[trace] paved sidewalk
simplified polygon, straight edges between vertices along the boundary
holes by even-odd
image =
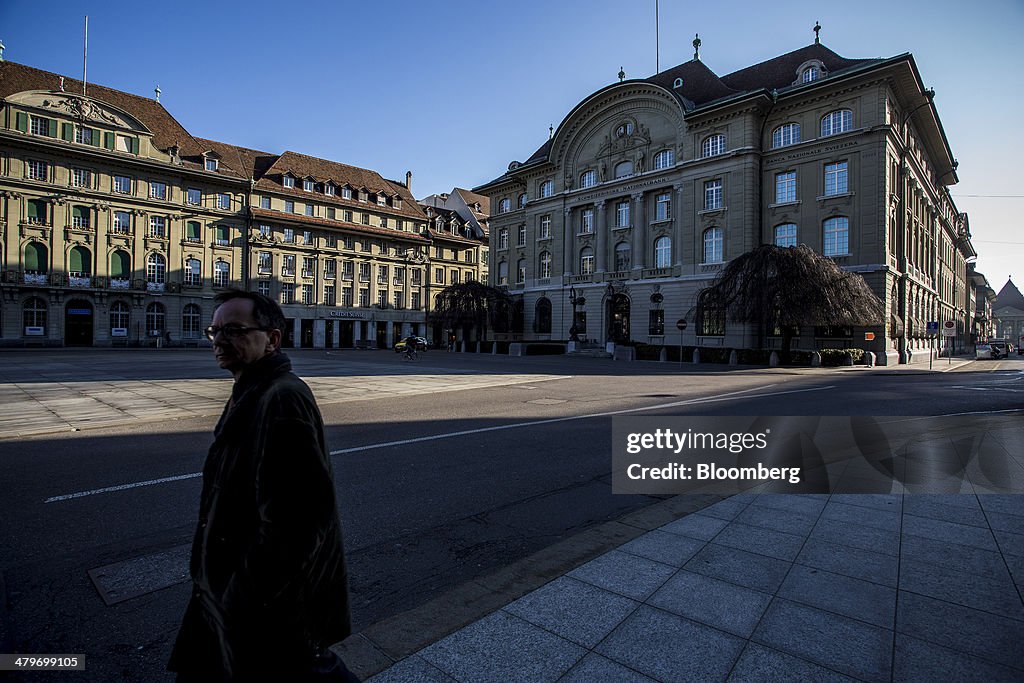
[[[942,680],[1021,681],[1024,671],[1024,495],[821,495],[741,494],[718,502],[634,538],[423,648],[369,679],[371,683],[440,682],[748,681],[793,680],[937,681]]]

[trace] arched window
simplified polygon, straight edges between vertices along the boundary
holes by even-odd
[[[45,334],[45,330],[47,322],[47,304],[42,298],[36,297],[31,297],[24,303],[23,310],[23,319],[25,328],[36,328],[31,333],[26,329],[26,334]]]
[[[594,271],[594,250],[589,246],[581,249],[580,254],[580,275],[591,275]]]
[[[216,287],[227,287],[229,282],[229,277],[230,267],[228,263],[224,261],[217,261],[214,265],[214,278],[213,285]]]
[[[806,83],[818,80],[821,76],[821,71],[819,67],[815,65],[813,65],[806,68],[801,75],[801,82]]]
[[[614,170],[614,178],[618,179],[632,175],[634,171],[632,161],[624,161],[615,165]]]
[[[155,252],[150,254],[147,260],[147,282],[154,284],[163,284],[165,281],[166,265],[166,259],[160,254]]]
[[[501,261],[498,265],[498,285],[508,285],[508,261]]]
[[[115,301],[110,308],[110,326],[112,330],[124,331],[120,336],[126,336],[130,325],[130,310],[128,305],[122,301]]]
[[[620,242],[615,245],[615,271],[625,271],[630,269],[631,265],[631,245],[627,242]]]
[[[673,167],[674,163],[674,150],[670,149],[666,149],[656,153],[654,160],[654,169],[657,170]]]
[[[799,123],[786,123],[776,128],[772,133],[772,147],[776,148],[795,144],[801,142],[801,129]]]
[[[711,227],[704,231],[703,238],[704,263],[719,263],[723,261],[723,238],[722,229],[717,227]]]
[[[201,263],[198,259],[190,258],[185,261],[184,268],[184,284],[191,286],[201,286],[202,282],[201,269]]]
[[[588,188],[597,185],[597,175],[596,170],[590,169],[581,174],[580,179],[580,188]]]
[[[504,198],[499,201],[498,213],[506,213],[510,211],[511,205],[511,200],[508,198]]]
[[[666,268],[671,266],[671,238],[668,236],[662,236],[654,241],[655,268]]]
[[[126,280],[130,278],[132,270],[131,265],[131,255],[126,251],[118,249],[111,254],[110,267],[110,274],[112,279],[119,280]]]
[[[821,136],[823,137],[842,133],[852,129],[852,111],[848,109],[841,109],[826,114],[821,120]]]
[[[184,307],[182,314],[182,336],[187,339],[197,339],[200,337],[201,315],[201,310],[199,306],[195,304],[189,304]]]
[[[525,283],[526,277],[526,263],[527,263],[525,258],[520,258],[517,263],[517,270],[516,283],[521,284]]]
[[[89,277],[91,274],[91,252],[85,247],[80,245],[76,245],[69,250],[68,261],[69,266],[68,269],[70,277]]]
[[[725,135],[721,134],[716,134],[705,139],[702,144],[702,157],[709,157],[723,154],[726,150],[726,142]]]
[[[552,306],[550,300],[545,297],[541,297],[536,304],[535,309],[534,332],[542,334],[550,334],[552,326]]]
[[[524,208],[527,202],[527,198],[528,198],[526,193],[522,193],[518,195],[517,204],[518,208]]]
[[[29,242],[25,247],[25,255],[24,264],[26,273],[35,274],[46,274],[48,271],[48,250],[44,244],[37,242]]]
[[[162,335],[165,325],[165,309],[163,305],[159,303],[152,303],[147,306],[146,313],[146,328],[150,336],[157,336]]]
[[[551,253],[547,251],[543,251],[539,256],[538,263],[539,261],[538,277],[541,279],[546,279],[551,277],[552,265],[552,258]]]
[[[774,228],[774,242],[777,247],[795,247],[797,244],[797,224],[789,223],[779,225]]]
[[[825,256],[836,256],[847,255],[849,252],[849,219],[846,217],[834,217],[824,221],[823,228],[823,252]]]
[[[541,198],[545,198],[550,197],[554,194],[554,185],[553,180],[548,179],[542,182],[539,189],[540,189],[539,194]]]
[[[702,336],[723,336],[725,333],[725,317],[724,312],[719,306],[715,305],[709,300],[708,292],[702,292],[698,300],[696,325],[698,334]]]

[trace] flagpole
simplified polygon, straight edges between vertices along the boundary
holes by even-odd
[[[655,0],[656,12],[656,73],[660,73],[660,33],[659,10],[659,0]]]
[[[88,39],[88,15],[85,16],[84,41],[83,64],[83,79],[82,83],[83,87],[82,94],[86,96],[87,72],[87,61]]]

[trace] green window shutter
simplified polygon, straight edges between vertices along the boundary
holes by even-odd
[[[54,119],[48,119],[48,136],[55,138],[57,137],[58,121]]]
[[[34,218],[45,223],[46,213],[46,208],[45,203],[39,200],[29,200],[27,204],[27,215],[30,219]]]
[[[47,251],[45,246],[31,241],[25,248],[25,270],[43,273],[47,272]]]
[[[23,133],[28,133],[28,117],[27,113],[23,112],[16,112],[16,126],[17,130]]]
[[[109,150],[113,150],[115,142],[115,137],[114,133],[110,132],[104,132],[104,147]]]
[[[88,209],[85,207],[77,206],[73,206],[72,211],[72,218],[86,218],[88,215]]]
[[[111,261],[111,268],[110,273],[113,278],[127,278],[130,274],[130,257],[128,253],[122,250],[117,250],[112,254]]]
[[[69,142],[73,141],[74,137],[74,125],[66,122],[61,124],[62,128],[62,139]]]
[[[92,129],[91,144],[98,147],[100,145],[101,131],[97,129]]]
[[[190,221],[187,225],[187,233],[186,237],[189,239],[200,239],[200,224],[194,221]]]
[[[130,145],[131,153],[137,155],[139,152],[139,138],[130,138]]]
[[[69,270],[73,272],[89,272],[89,253],[84,247],[76,246],[71,249],[69,256]]]

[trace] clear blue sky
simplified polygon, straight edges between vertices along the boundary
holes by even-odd
[[[89,81],[149,97],[159,83],[164,106],[194,135],[277,153],[290,150],[368,168],[399,180],[411,169],[415,196],[481,184],[503,173],[510,160],[527,158],[580,99],[615,80],[620,65],[631,78],[655,73],[654,0],[519,0],[515,2],[335,2],[301,3],[180,0],[172,3],[133,3],[0,0],[0,34],[9,60],[76,77],[81,77],[83,16],[89,14]],[[1024,192],[1019,179],[1024,157],[1024,137],[1021,133],[1024,3],[1019,0],[860,0],[848,3],[760,2],[703,3],[660,0],[661,69],[691,59],[694,33],[701,33],[703,62],[721,75],[812,43],[814,21],[822,22],[822,42],[841,55],[855,59],[913,52],[926,85],[937,89],[936,103],[955,157],[960,160],[960,184],[951,188],[960,209],[969,213],[980,269],[998,291],[1011,273],[1024,288]]]

